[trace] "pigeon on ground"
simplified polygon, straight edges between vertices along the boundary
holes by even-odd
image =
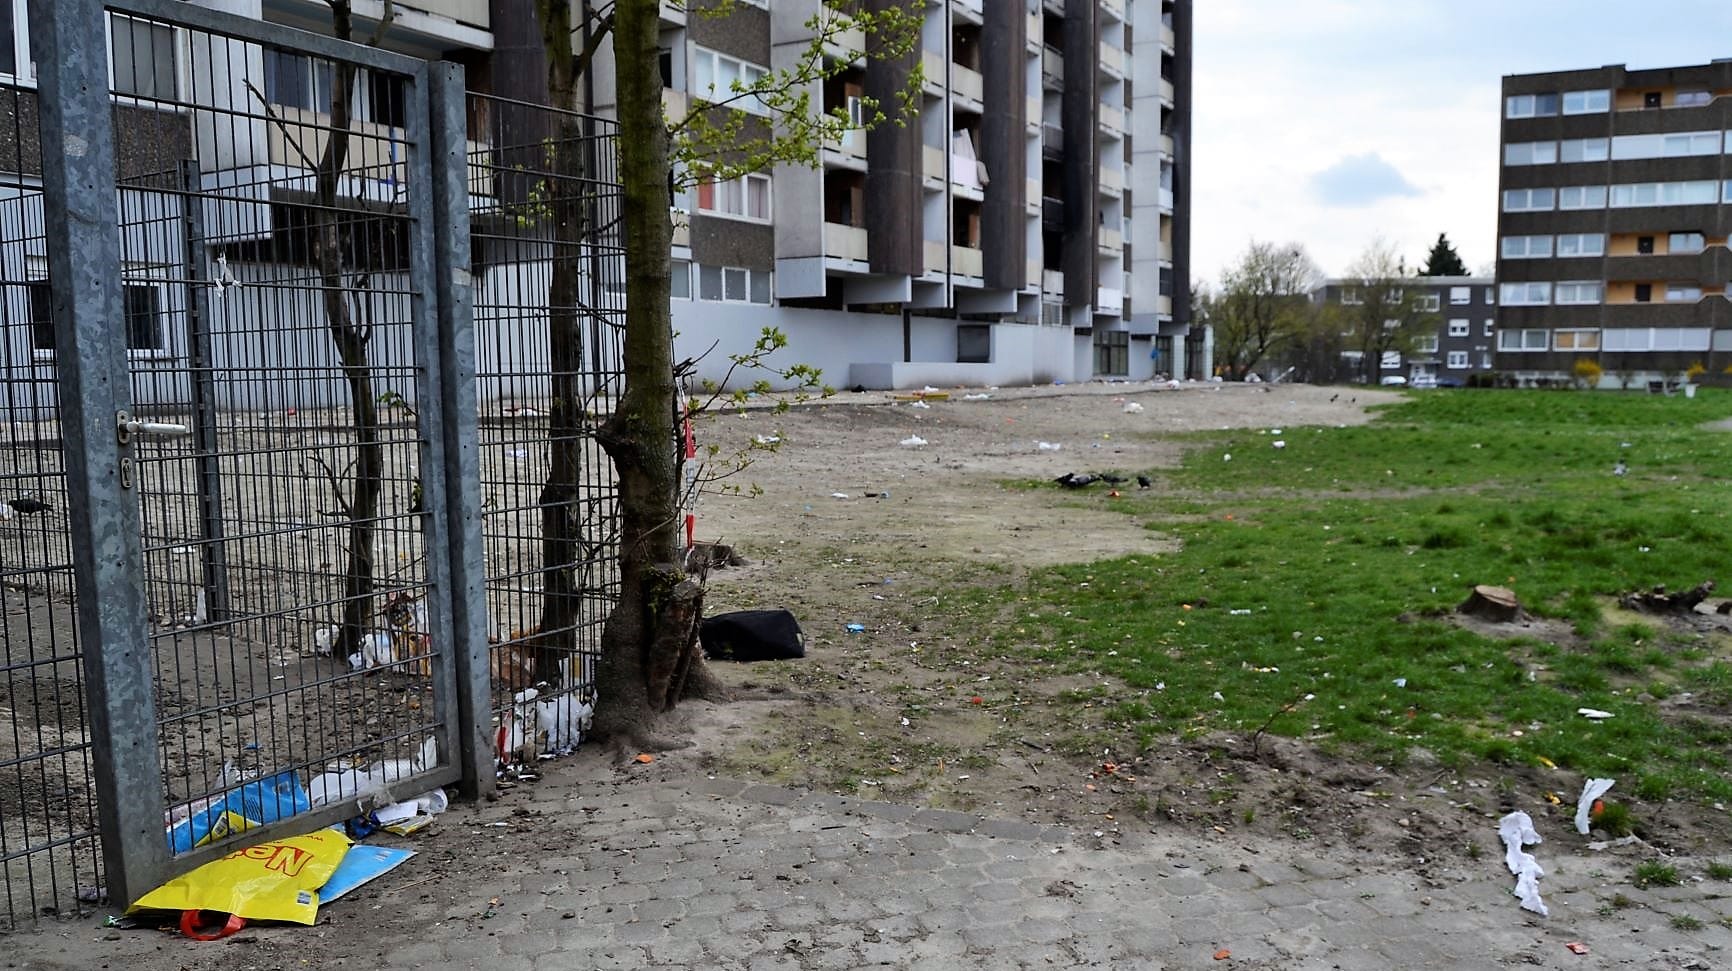
[[[1137,481],[1140,489],[1146,490],[1152,488],[1152,481],[1150,477],[1146,475],[1137,475]]]
[[[1109,472],[1107,473],[1096,473],[1096,478],[1109,484],[1115,486],[1125,483],[1127,479],[1114,473]]]
[[[1085,474],[1068,473],[1055,479],[1055,482],[1065,488],[1078,489],[1086,487],[1096,481],[1096,476]]]
[[[1627,463],[1621,458],[1617,460],[1611,473],[1617,476],[1623,476],[1627,474],[1628,470]]]
[[[50,510],[54,507],[47,502],[33,497],[21,497],[6,501],[6,504],[19,514],[28,515],[36,515]]]

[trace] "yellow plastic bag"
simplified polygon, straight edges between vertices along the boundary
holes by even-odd
[[[317,892],[332,876],[348,851],[352,841],[340,832],[322,829],[316,833],[283,839],[243,849],[173,879],[145,895],[128,909],[128,913],[149,910],[222,912],[250,920],[268,920],[311,925],[315,922],[319,900]]]

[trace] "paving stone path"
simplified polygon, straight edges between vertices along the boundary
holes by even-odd
[[[1228,836],[1197,845],[1174,829],[1113,841],[1090,832],[700,777],[683,783],[547,785],[477,809],[455,808],[442,825],[472,836],[467,848],[445,856],[438,884],[418,888],[412,866],[382,878],[368,899],[333,905],[330,925],[259,930],[249,944],[188,944],[141,932],[112,935],[93,925],[58,925],[0,941],[0,965],[27,968],[94,967],[77,946],[100,934],[102,964],[137,971],[189,967],[345,967],[506,971],[665,968],[807,971],[862,968],[1380,969],[1599,968],[1732,969],[1732,901],[1718,882],[1639,891],[1627,883],[1636,858],[1536,851],[1549,873],[1543,884],[1550,918],[1519,911],[1500,857],[1448,864],[1423,875],[1368,859],[1357,865],[1293,854],[1291,846],[1241,846]],[[371,927],[369,913],[384,910],[390,921]],[[423,856],[434,857],[438,838],[423,846]]]

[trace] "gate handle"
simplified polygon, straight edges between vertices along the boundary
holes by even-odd
[[[166,437],[181,437],[190,434],[189,426],[173,423],[142,421],[134,418],[128,411],[117,411],[117,438],[121,445],[130,444],[132,437],[136,435]]]

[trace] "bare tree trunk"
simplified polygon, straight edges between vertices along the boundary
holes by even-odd
[[[539,497],[542,523],[542,606],[534,644],[535,680],[551,683],[560,682],[560,660],[574,650],[579,591],[577,581],[583,523],[578,502],[581,467],[580,438],[584,413],[580,376],[583,349],[579,291],[582,242],[586,231],[579,198],[586,185],[582,133],[576,120],[562,115],[557,133],[548,149],[548,196],[551,209],[552,249],[548,312],[550,395],[548,422],[548,474]],[[549,98],[555,108],[566,112],[574,108],[576,73],[569,51],[571,32],[570,0],[540,0],[538,6],[549,56],[548,80]]]
[[[351,496],[342,504],[349,520],[348,561],[345,573],[340,645],[343,657],[359,648],[371,627],[374,586],[373,540],[382,484],[383,457],[378,438],[377,397],[372,387],[367,348],[370,330],[354,311],[348,298],[344,261],[344,228],[338,215],[338,189],[348,158],[353,97],[357,72],[352,64],[341,61],[334,64],[329,138],[316,171],[316,202],[313,215],[313,249],[319,273],[327,325],[338,353],[350,399],[356,451]],[[332,3],[334,34],[342,40],[352,39],[352,14],[348,2]]]
[[[678,395],[675,381],[670,306],[670,251],[672,228],[667,203],[669,140],[662,112],[658,48],[658,1],[622,0],[615,7],[613,32],[619,119],[619,169],[622,181],[628,305],[624,341],[625,390],[615,410],[600,430],[600,441],[615,464],[621,501],[621,596],[605,626],[598,680],[597,733],[643,748],[673,747],[655,734],[657,717],[692,692],[711,693],[719,688],[696,653],[694,611],[701,614],[700,596],[679,566],[679,521],[675,423]]]

